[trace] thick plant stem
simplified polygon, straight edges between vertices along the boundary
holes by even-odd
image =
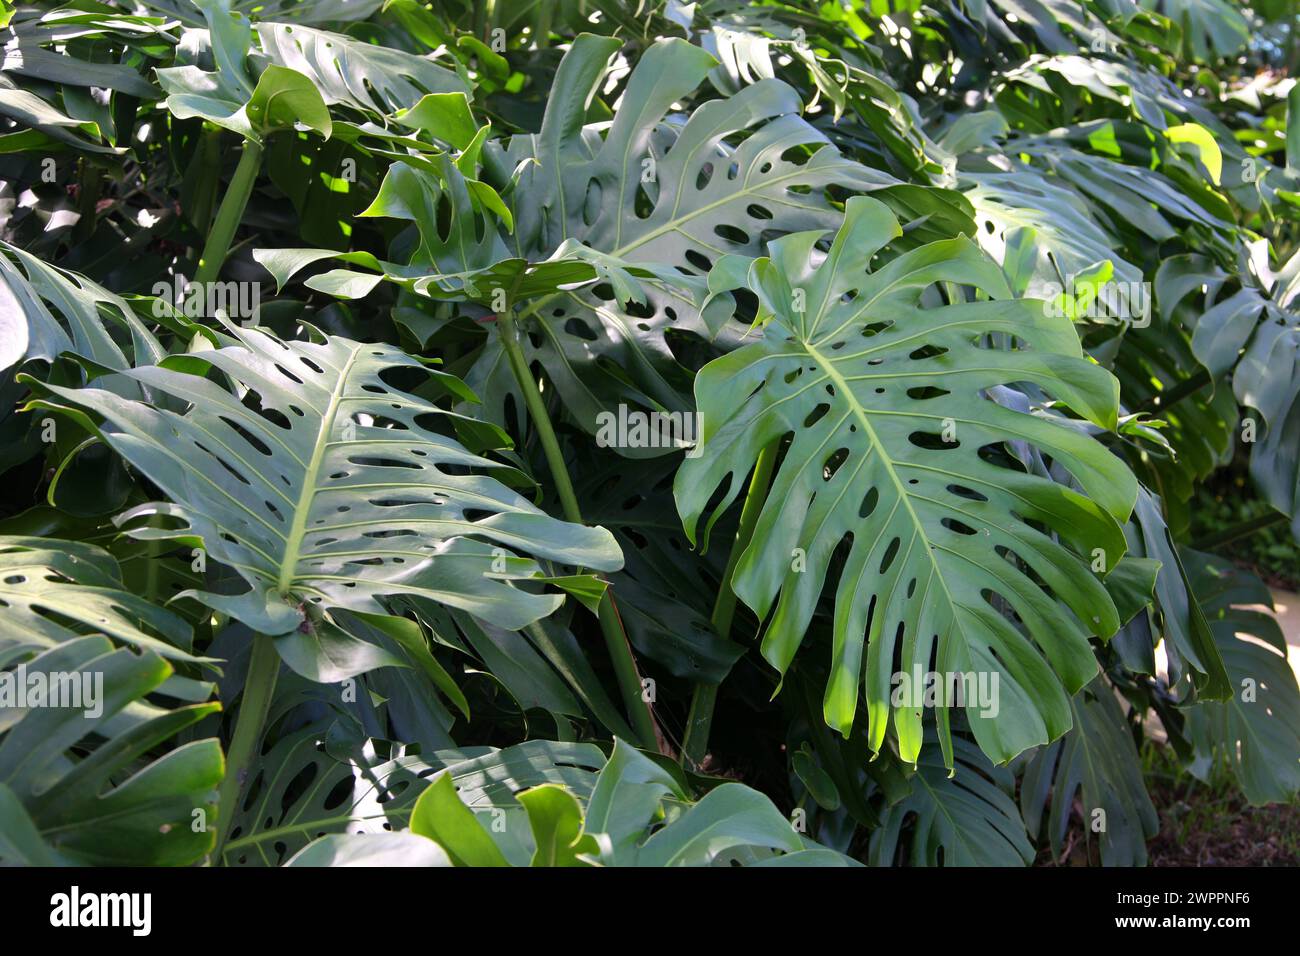
[[[531,419],[536,429],[559,496],[563,512],[567,520],[574,523],[584,523],[572,484],[548,412],[519,343],[517,327],[508,311],[503,311],[498,317],[500,338],[513,374],[520,387]]]
[[[722,579],[711,616],[711,624],[716,634],[724,639],[729,636],[736,606],[737,597],[731,585],[735,567],[751,539],[767,494],[778,451],[779,441],[774,441],[764,448],[757,459],[741,515],[739,527]],[[698,768],[706,753],[718,688],[718,684],[700,683],[695,686],[687,721],[682,753],[683,762],[690,768]]]
[[[271,637],[254,635],[240,706],[227,756],[226,772],[219,789],[218,834],[212,858],[218,862],[230,832],[251,763],[260,745],[265,722],[273,696],[281,659]]]
[[[247,139],[234,176],[217,212],[200,258],[194,281],[199,284],[215,281],[219,275],[229,251],[234,235],[243,215],[261,167],[262,145]]]
[[[645,749],[659,751],[658,738],[650,706],[644,698],[640,675],[627,637],[612,594],[606,593],[599,606],[598,617],[600,627],[628,713],[641,746]]]
[[[210,226],[217,203],[217,193],[219,186],[221,129],[209,126],[202,131],[193,162],[196,168],[191,172],[197,176],[197,184],[187,217],[196,230],[205,235]]]
[[[517,327],[507,309],[498,314],[499,335],[513,374],[523,394],[530,418],[537,432],[567,521],[579,524],[585,523],[546,407],[519,343]],[[613,601],[613,596],[607,592],[599,607],[598,620],[616,675],[624,705],[642,748],[658,750],[658,740],[650,707],[643,699],[641,681],[632,650]]]

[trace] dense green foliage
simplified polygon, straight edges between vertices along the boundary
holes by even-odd
[[[1099,865],[1141,865],[1158,824],[1138,755],[1153,730],[1187,774],[1229,773],[1250,803],[1293,802],[1300,791],[1300,694],[1263,583],[1231,560],[1253,533],[1284,557],[1300,534],[1300,84],[1300,11],[1284,0],[852,0],[800,5],[732,0],[351,0],[72,2],[0,7],[0,462],[0,862],[213,865],[1026,865],[1079,839]],[[71,686],[103,692],[74,706],[53,694]],[[1198,514],[1226,486],[1244,499]]]

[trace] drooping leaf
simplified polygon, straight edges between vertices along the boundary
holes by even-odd
[[[1200,758],[1224,759],[1250,803],[1255,805],[1292,802],[1300,790],[1300,689],[1288,660],[1288,646],[1277,619],[1265,610],[1252,607],[1272,608],[1273,598],[1260,579],[1220,558],[1184,548],[1183,552],[1193,592],[1205,613],[1232,683],[1232,695],[1226,702],[1206,702],[1189,710],[1190,733]]]
[[[1215,642],[1178,551],[1161,514],[1160,499],[1144,488],[1139,491],[1131,530],[1133,555],[1160,561],[1154,592],[1161,626],[1158,632],[1166,639],[1171,681],[1177,686],[1187,680],[1196,689],[1198,696],[1208,699],[1224,699],[1231,690],[1220,651]]]
[[[1055,856],[1060,854],[1077,797],[1082,808],[1081,828],[1085,839],[1096,837],[1100,845],[1100,859],[1104,866],[1142,866],[1147,862],[1146,841],[1158,833],[1159,821],[1144,784],[1140,760],[1123,713],[1111,686],[1100,676],[1071,699],[1074,724],[1070,731],[1035,755],[1027,767],[1020,791],[1021,809],[1030,833],[1042,833],[1044,808],[1051,803],[1045,829]]]
[[[901,863],[914,866],[1027,866],[1035,854],[1011,794],[1015,781],[1008,770],[990,765],[978,747],[963,738],[955,738],[956,770],[951,775],[931,747],[922,754],[915,774],[911,778],[912,794],[885,810],[880,828],[871,834],[870,858],[873,865],[886,866]]]

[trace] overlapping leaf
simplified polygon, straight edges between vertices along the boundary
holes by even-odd
[[[1300,790],[1300,688],[1287,659],[1288,647],[1279,623],[1266,609],[1272,609],[1273,598],[1261,580],[1219,558],[1184,549],[1193,591],[1204,610],[1232,683],[1232,696],[1223,703],[1208,703],[1189,712],[1190,732],[1200,758],[1224,759],[1251,804],[1293,801]]]
[[[845,857],[802,838],[766,796],[740,783],[723,783],[693,805],[675,775],[618,739],[607,762],[598,752],[599,774],[545,764],[574,749],[537,740],[450,767],[423,790],[410,815],[411,832],[437,844],[452,865],[488,867],[605,865],[647,867],[754,865],[764,866],[850,865]],[[313,845],[293,859],[290,865],[336,865],[338,858],[365,854],[370,835],[329,838],[322,847]],[[525,761],[526,773],[508,772],[493,784],[499,794],[489,802],[476,792],[469,770],[476,763],[510,766]],[[491,821],[473,812],[490,808],[496,811]],[[577,784],[552,779],[559,770]],[[447,865],[439,857],[427,865]]]
[[[570,413],[593,433],[598,412],[620,403],[679,411],[690,408],[689,379],[676,360],[665,336],[672,329],[706,340],[734,338],[740,330],[724,332],[722,315],[712,318],[701,314],[707,296],[698,277],[723,254],[760,254],[765,238],[792,230],[833,226],[838,216],[827,190],[865,191],[892,184],[893,178],[846,159],[802,118],[798,94],[780,80],[761,80],[728,98],[704,103],[682,121],[668,111],[693,93],[716,63],[705,51],[678,40],[661,40],[646,51],[629,77],[616,118],[606,130],[586,125],[586,109],[619,42],[586,34],[576,40],[557,73],[540,133],[513,138],[503,150],[490,143],[484,157],[507,174],[526,163],[509,198],[516,229],[510,241],[518,258],[543,260],[570,239],[634,265],[659,265],[684,272],[677,290],[649,290],[647,304],[628,311],[617,296],[594,290],[558,292],[529,303],[523,314],[530,321],[526,355],[543,366]],[[469,375],[473,383],[507,384],[484,369]],[[496,363],[491,351],[481,361]]]
[[[922,755],[916,772],[911,778],[911,794],[884,812],[880,828],[872,833],[869,859],[876,866],[896,865],[961,867],[980,866],[1025,866],[1032,862],[1034,853],[1012,796],[1014,778],[1006,768],[994,767],[973,743],[961,737],[954,739],[957,762],[955,774],[949,772],[931,748]]]
[[[103,439],[166,493],[170,501],[135,509],[126,518],[156,515],[166,526],[136,531],[139,536],[197,537],[211,558],[238,571],[251,589],[239,596],[200,595],[205,602],[234,614],[258,631],[274,635],[309,628],[303,604],[382,613],[379,597],[399,593],[419,595],[471,612],[496,625],[516,629],[553,611],[561,597],[531,593],[512,585],[540,573],[537,563],[505,549],[599,570],[616,570],[622,560],[608,532],[570,525],[550,517],[495,480],[470,471],[492,465],[427,426],[444,414],[434,403],[386,382],[396,372],[427,374],[462,397],[471,397],[456,378],[425,369],[399,349],[336,338],[320,343],[282,341],[259,329],[231,329],[230,344],[129,371],[125,376],[190,405],[182,414],[101,389],[48,387],[52,397],[41,403],[103,417]],[[230,378],[234,393],[203,375],[210,369]]]
[[[1233,276],[1201,256],[1179,256],[1166,261],[1157,276],[1157,293],[1163,309],[1171,315],[1185,299],[1191,298],[1191,307],[1184,312],[1191,330],[1191,350],[1215,381],[1231,372],[1232,392],[1242,405],[1259,411],[1265,427],[1256,429],[1251,450],[1251,477],[1271,505],[1292,517],[1293,532],[1300,536],[1300,382],[1300,254],[1296,255],[1275,274],[1270,270],[1263,245],[1252,244],[1251,262],[1242,261],[1242,275]]]
[[[324,834],[379,835],[408,826],[415,803],[435,774],[447,768],[465,804],[475,809],[521,811],[514,795],[517,791],[549,783],[561,783],[586,797],[594,783],[594,771],[604,760],[595,746],[531,741],[504,750],[482,747],[423,755],[401,752],[384,757],[371,742],[343,748],[325,728],[315,727],[284,737],[253,772],[261,784],[241,808],[223,857],[226,865],[254,866],[279,865]]]
[[[224,768],[218,741],[204,738],[177,745],[174,738],[221,707],[207,702],[212,686],[175,676],[168,660],[191,661],[189,628],[180,618],[125,591],[114,559],[87,543],[7,537],[0,540],[0,767],[0,860],[35,865],[189,865],[211,849],[213,832],[191,825],[213,813],[213,796]],[[151,756],[165,743],[172,748],[155,759]]]
[[[1077,797],[1082,808],[1082,829],[1086,837],[1097,834],[1103,866],[1142,866],[1147,862],[1146,841],[1157,834],[1160,824],[1143,782],[1141,762],[1113,688],[1100,676],[1071,700],[1075,724],[1067,735],[1036,754],[1024,773],[1020,794],[1022,812],[1031,834],[1044,830],[1043,811],[1050,801],[1050,811],[1044,827],[1055,855],[1060,855]]]
[[[899,227],[885,206],[865,197],[850,200],[844,225],[824,255],[815,250],[821,234],[803,233],[773,242],[770,256],[751,265],[747,281],[771,319],[762,340],[712,362],[698,375],[697,396],[703,419],[702,456],[682,463],[675,491],[688,533],[695,539],[707,503],[721,489],[720,509],[735,499],[763,447],[791,436],[751,543],[739,561],[733,583],[737,594],[767,622],[762,653],[782,673],[790,665],[824,589],[835,588],[834,652],[823,708],[828,724],[848,734],[864,681],[872,747],[880,749],[890,718],[891,675],[895,669],[999,675],[1001,711],[993,718],[968,705],[966,712],[981,746],[997,762],[1064,734],[1071,724],[1068,697],[1097,673],[1088,636],[1109,637],[1119,625],[1114,605],[1081,556],[1102,553],[1111,568],[1126,548],[1118,522],[1130,514],[1137,488],[1132,474],[1093,439],[1041,416],[1012,411],[989,396],[996,386],[1030,381],[1101,428],[1115,427],[1117,385],[1107,373],[1084,360],[1069,320],[1051,317],[1037,301],[1008,300],[1003,274],[966,239],[930,244],[872,269],[877,254]],[[1084,494],[999,461],[998,447],[1025,441],[1070,473]],[[891,716],[904,759],[915,760],[921,745],[921,710],[895,707]],[[923,308],[923,294],[938,282],[972,286],[995,298]],[[946,709],[938,710],[940,740],[951,762]],[[1015,349],[988,347],[989,334],[1000,333],[1019,343]],[[1001,602],[1014,612],[1016,621],[997,610]]]

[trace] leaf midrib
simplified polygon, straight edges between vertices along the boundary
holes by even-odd
[[[304,473],[303,480],[293,512],[293,520],[286,537],[286,543],[277,583],[278,592],[283,596],[287,594],[295,578],[295,574],[312,502],[317,491],[317,477],[333,432],[333,427],[348,384],[348,376],[363,346],[356,344],[338,375],[327,407],[322,417],[311,455]]]
[[[834,367],[832,362],[824,356],[806,339],[802,344],[806,353],[820,368],[845,400],[880,459],[924,546],[924,551],[943,590],[946,601],[953,614],[954,626],[961,630],[955,610],[957,605],[947,585],[934,553],[934,545],[930,542],[923,523],[913,507],[910,497],[895,469],[893,460],[886,447],[872,426],[862,406],[858,403],[849,383]]]

